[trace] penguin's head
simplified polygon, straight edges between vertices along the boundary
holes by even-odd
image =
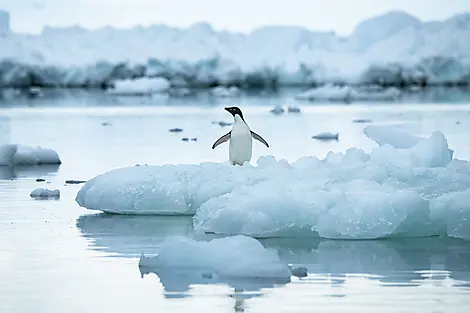
[[[232,114],[232,116],[234,116],[239,115],[242,120],[244,120],[242,110],[241,112],[240,108],[236,107],[225,107],[225,110]]]

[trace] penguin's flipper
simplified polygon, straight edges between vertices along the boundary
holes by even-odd
[[[228,133],[222,136],[218,139],[215,142],[212,147],[212,149],[213,149],[219,145],[227,141],[231,138],[231,131],[228,132]]]
[[[255,139],[259,141],[265,145],[269,148],[269,146],[267,142],[258,134],[252,131],[251,132],[251,136]]]

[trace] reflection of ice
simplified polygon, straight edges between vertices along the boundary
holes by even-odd
[[[0,166],[0,180],[8,180],[20,178],[32,178],[45,177],[56,174],[60,166],[52,164],[50,165],[44,165],[22,166],[16,166],[12,167],[8,166]]]
[[[316,273],[322,274],[327,273],[338,279],[346,278],[346,274],[365,274],[384,283],[405,283],[413,286],[413,280],[434,279],[443,279],[450,277],[456,280],[470,281],[470,242],[457,239],[433,237],[435,238],[423,238],[396,240],[375,240],[351,241],[312,239],[307,240],[291,239],[273,239],[261,240],[264,245],[277,250],[282,260],[292,264],[300,264],[307,267],[309,274]],[[428,275],[429,271],[438,275]]]
[[[349,277],[356,274],[376,281],[382,285],[396,285],[416,286],[429,279],[438,280],[453,278],[456,285],[464,286],[470,282],[470,242],[456,239],[434,237],[397,240],[374,240],[354,241],[290,238],[261,240],[263,246],[276,249],[281,259],[290,264],[303,266],[308,269],[308,277],[299,279],[305,283],[324,284],[331,286],[342,286]],[[137,216],[101,214],[81,216],[77,221],[77,226],[92,248],[121,256],[129,256],[136,257],[136,267],[141,254],[158,254],[160,246],[166,236],[175,235],[192,235],[192,217]],[[140,268],[142,275],[153,273],[159,277],[169,297],[188,292],[192,285],[225,284],[244,291],[251,290],[256,291],[262,288],[270,288],[277,284],[284,284],[289,282],[261,280],[229,280],[207,274],[202,271],[176,269]],[[220,236],[207,236],[207,239]]]
[[[150,216],[131,216],[100,213],[101,214],[85,215],[78,218],[77,223],[77,227],[81,232],[83,237],[89,239],[93,249],[102,250],[108,253],[118,254],[118,256],[138,256],[142,253],[147,254],[153,254],[157,252],[160,245],[166,236],[175,235],[188,235],[192,230],[192,217]]]
[[[208,275],[203,270],[199,271],[194,269],[170,268],[159,268],[139,267],[142,277],[148,274],[154,274],[158,276],[164,288],[166,297],[182,297],[189,296],[188,292],[191,286],[197,285],[224,284],[228,285],[238,292],[242,291],[248,294],[243,293],[243,295],[248,297],[259,296],[261,289],[268,288],[273,288],[278,285],[283,285],[289,283],[291,279],[283,279],[277,278],[273,279],[263,278],[241,278],[219,277],[215,275]]]

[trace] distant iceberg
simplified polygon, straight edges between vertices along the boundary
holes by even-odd
[[[40,35],[27,35],[8,32],[0,37],[0,87],[52,86],[57,87],[91,87],[112,88],[116,82],[124,81],[128,84],[140,85],[144,78],[164,80],[172,87],[207,87],[270,88],[282,86],[308,86],[322,84],[371,84],[385,86],[468,85],[470,81],[470,13],[460,14],[440,22],[424,22],[410,15],[400,12],[392,12],[361,22],[350,37],[342,38],[331,32],[313,32],[301,27],[283,26],[270,26],[259,28],[247,34],[213,30],[208,24],[201,23],[182,29],[159,25],[126,29],[116,29],[109,27],[91,31],[79,27],[59,28],[46,27]]]
[[[453,237],[470,238],[470,205],[468,200],[470,189],[470,162],[453,158],[453,150],[448,147],[446,137],[440,132],[435,132],[428,138],[415,137],[393,127],[377,126],[367,126],[364,133],[379,144],[369,154],[360,149],[350,148],[344,153],[329,153],[322,161],[314,156],[302,158],[292,163],[269,156],[259,158],[257,165],[231,166],[227,162],[192,165],[139,166],[112,170],[87,181],[75,198],[79,205],[88,209],[121,214],[193,215],[196,232],[226,235],[245,235],[257,237],[312,237],[354,239],[363,239],[397,237],[417,237],[446,234]]]

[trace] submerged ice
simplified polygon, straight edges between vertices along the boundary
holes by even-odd
[[[144,267],[157,268],[176,271],[177,270],[187,270],[200,272],[201,276],[209,278],[216,277],[278,279],[283,279],[288,280],[291,275],[291,271],[288,265],[280,260],[279,256],[275,250],[266,248],[257,240],[246,236],[235,236],[223,238],[215,239],[208,242],[198,241],[185,237],[167,237],[163,242],[157,256],[153,257],[147,257],[142,255],[139,262],[139,267]]]
[[[470,238],[470,162],[453,158],[453,152],[448,146],[446,137],[440,132],[435,132],[428,138],[415,137],[394,128],[381,126],[367,126],[364,133],[379,144],[369,153],[357,148],[350,148],[344,153],[330,153],[323,159],[305,157],[291,163],[268,156],[259,158],[257,165],[232,166],[227,163],[203,163],[199,165],[176,165],[131,167],[113,170],[89,180],[78,193],[76,200],[80,205],[89,209],[115,213],[138,214],[179,214],[194,215],[195,231],[210,233],[234,235],[241,234],[257,237],[278,236],[293,237],[306,236],[356,239],[394,237],[414,237],[446,234],[456,237]]]

